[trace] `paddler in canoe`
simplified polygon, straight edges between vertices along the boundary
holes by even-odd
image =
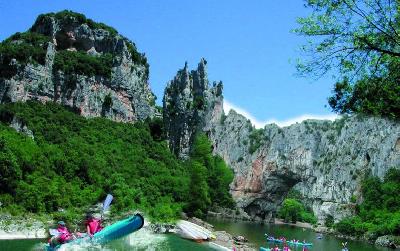
[[[54,235],[49,239],[48,243],[53,247],[66,243],[76,238],[75,237],[75,236],[70,233],[64,221],[60,221],[59,220],[57,229],[54,231],[52,231],[52,235]]]
[[[87,234],[92,238],[95,233],[100,232],[103,228],[103,226],[101,224],[101,219],[95,218],[92,213],[88,213],[86,216],[86,218],[85,225]]]
[[[60,245],[64,244],[73,240],[84,237],[80,232],[74,233],[76,234],[71,234],[67,228],[64,221],[59,221],[57,229],[50,229],[50,234],[53,236],[49,239],[48,243],[51,249],[55,248]],[[100,232],[103,228],[101,224],[101,220],[94,217],[92,213],[87,213],[85,223],[85,229],[89,237],[92,238],[94,234]],[[114,197],[110,194],[108,194],[103,204],[102,213],[102,217],[104,212],[108,209]]]

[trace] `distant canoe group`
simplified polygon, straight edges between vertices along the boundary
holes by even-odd
[[[308,251],[308,247],[310,247],[314,244],[310,243],[308,243],[304,241],[302,242],[298,240],[285,240],[287,239],[283,237],[277,238],[275,238],[266,234],[265,235],[266,237],[268,242],[276,243],[277,244],[281,244],[285,246],[281,249],[276,245],[274,248],[268,248],[260,247],[260,251],[291,251],[291,250],[289,246],[303,247],[302,251]]]

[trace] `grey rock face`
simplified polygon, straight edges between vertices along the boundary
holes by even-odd
[[[207,80],[206,72],[202,72],[203,67],[201,62],[196,74],[188,73],[186,65],[169,84],[164,97],[164,116],[171,147],[181,158],[187,156],[192,138],[196,131],[204,131],[212,141],[214,153],[222,156],[234,171],[235,175],[231,188],[231,192],[239,207],[254,219],[268,221],[274,218],[278,209],[287,193],[293,187],[303,194],[305,203],[312,209],[322,224],[329,215],[333,217],[336,222],[344,217],[354,213],[355,204],[351,202],[355,197],[360,202],[360,180],[368,173],[382,178],[390,167],[400,167],[400,123],[380,118],[354,116],[341,118],[333,122],[327,121],[309,120],[281,128],[274,124],[267,125],[262,129],[255,129],[247,118],[231,110],[228,115],[224,115],[221,88],[205,89],[205,82],[195,83],[195,76],[204,75],[201,79]],[[197,94],[205,96],[205,109],[197,109],[191,105]]]
[[[222,109],[222,82],[217,83],[215,81],[210,89],[206,71],[206,62],[203,58],[198,66],[197,70],[189,72],[186,62],[184,68],[178,71],[174,79],[168,83],[164,93],[163,104],[163,116],[166,130],[169,141],[170,149],[178,156],[184,159],[189,157],[190,147],[196,133],[203,130],[203,128],[212,128],[214,115],[218,109]]]
[[[14,128],[16,131],[22,133],[26,135],[32,139],[34,139],[34,136],[32,131],[21,121],[18,118],[14,117],[11,122],[10,125],[10,127]],[[0,205],[1,207],[1,203],[0,201]]]
[[[58,19],[52,15],[36,22],[31,31],[49,36],[52,40],[48,44],[45,65],[39,65],[28,64],[18,71],[16,75],[8,79],[0,78],[0,102],[11,102],[31,100],[38,100],[42,102],[53,101],[73,108],[82,115],[88,117],[104,116],[117,121],[131,122],[154,116],[154,96],[151,91],[148,82],[148,70],[145,64],[135,62],[128,46],[131,42],[126,38],[118,34],[112,34],[107,30],[98,28],[94,29],[72,17],[68,19]],[[66,74],[61,71],[53,71],[55,54],[60,50],[81,51],[94,56],[110,53],[114,55],[111,77],[107,78],[102,76],[89,76],[74,74]]]
[[[396,238],[395,236],[385,235],[386,236],[381,236],[376,239],[375,244],[376,245],[384,246],[387,247],[395,249],[400,247],[399,243],[396,243]]]
[[[214,132],[210,134],[215,147],[215,153],[221,155],[233,169],[235,173],[234,181],[231,187],[232,193],[238,204],[242,208],[254,218],[269,220],[273,218],[287,192],[293,187],[302,193],[305,198],[305,203],[312,208],[321,223],[329,216],[333,216],[335,221],[339,220],[354,213],[355,204],[351,203],[351,197],[360,198],[360,181],[365,175],[370,173],[382,178],[390,167],[400,167],[400,123],[380,118],[366,117],[344,117],[333,122],[327,121],[308,120],[288,127],[280,128],[273,124],[258,130],[254,129],[248,120],[232,110],[226,118],[223,125],[217,125]]]

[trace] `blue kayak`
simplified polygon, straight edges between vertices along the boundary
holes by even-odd
[[[290,241],[286,241],[287,244],[297,246],[304,246],[308,247],[313,246],[313,243],[297,242]],[[266,234],[264,235],[267,237],[267,241],[270,242],[279,243],[283,243],[283,240],[279,239],[277,239],[270,237]]]
[[[105,244],[113,240],[120,238],[136,231],[143,227],[144,222],[144,218],[139,214],[134,215],[128,218],[117,222],[113,224],[106,227],[99,232],[95,233],[92,238],[88,237],[89,236],[76,239],[66,243],[52,247],[48,244],[46,244],[46,251],[54,251],[60,248],[61,246],[66,247],[75,245],[88,244]]]
[[[301,246],[311,246],[314,244],[310,243],[300,242],[287,241],[286,243],[290,245]]]

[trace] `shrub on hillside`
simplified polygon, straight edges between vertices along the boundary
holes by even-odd
[[[334,226],[336,230],[344,234],[356,235],[360,236],[368,232],[370,236],[391,235],[400,235],[400,202],[398,196],[400,192],[400,170],[394,168],[389,170],[382,181],[376,177],[367,177],[362,183],[362,188],[363,202],[358,205],[357,215],[353,217],[343,219]]]

